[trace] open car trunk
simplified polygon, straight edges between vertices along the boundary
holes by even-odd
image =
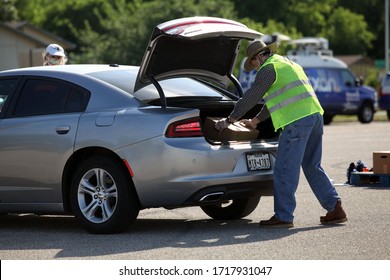
[[[228,117],[234,108],[235,102],[234,100],[220,102],[220,100],[200,100],[168,98],[167,101],[167,106],[172,107],[191,108],[199,110],[202,124],[202,128],[204,136],[208,142],[215,145],[222,144],[230,144],[257,141],[265,141],[269,142],[278,141],[279,132],[275,132],[274,127],[270,118],[258,124],[255,131],[250,132],[247,128],[241,127],[238,121],[232,127],[227,129],[222,132],[218,132],[214,127],[214,121]],[[262,104],[257,104],[242,117],[242,119],[250,119],[256,116],[264,105]],[[148,104],[151,105],[160,106],[160,100],[154,100]]]
[[[203,125],[203,132],[206,139],[213,144],[224,144],[228,143],[232,144],[236,142],[247,142],[267,140],[268,141],[277,141],[279,133],[274,131],[274,127],[270,118],[263,122],[259,123],[255,129],[250,129],[241,125],[239,122],[232,124],[227,128],[221,132],[217,131],[214,127],[216,121],[229,115],[233,109],[233,105],[221,108],[221,106],[214,108],[211,106],[208,108],[204,108],[200,110],[200,115]],[[255,117],[261,109],[262,105],[258,104],[247,113],[242,119],[249,119]]]
[[[219,134],[214,127],[215,120],[227,117],[233,109],[236,100],[243,95],[241,86],[233,73],[234,66],[240,49],[241,40],[253,40],[264,35],[240,23],[226,19],[210,17],[189,17],[163,23],[155,27],[143,57],[134,87],[134,94],[151,84],[155,86],[159,94],[160,98],[148,104],[164,107],[171,107],[194,108],[199,109],[202,122],[202,128],[205,138],[211,143],[219,144],[223,143],[256,141],[268,139],[276,139],[277,135],[270,120],[258,125],[258,131],[247,131],[248,129],[237,124],[229,127]],[[204,96],[202,91],[194,92],[192,96],[177,96],[173,98],[165,91],[160,83],[164,80],[180,77],[192,78],[197,80],[207,81],[218,87],[217,91],[227,98]],[[259,103],[242,118],[253,118],[262,109]],[[226,91],[230,84],[235,85],[236,96]],[[141,99],[148,99],[144,97],[137,96]]]

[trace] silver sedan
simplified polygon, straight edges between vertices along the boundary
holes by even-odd
[[[199,205],[207,215],[216,219],[238,219],[249,215],[257,206],[262,195],[273,195],[273,167],[277,150],[277,136],[270,121],[259,126],[255,137],[246,138],[233,130],[231,138],[219,138],[212,125],[212,120],[227,117],[242,92],[232,73],[241,39],[252,40],[261,34],[239,23],[223,19],[198,17],[181,19],[159,25],[154,31],[140,67],[119,65],[74,65],[35,67],[0,72],[0,213],[73,214],[83,227],[91,233],[116,233],[124,230],[135,221],[140,210],[155,207],[173,208]],[[259,104],[245,118],[253,117],[263,105]],[[236,86],[235,95],[225,89],[232,83]]]

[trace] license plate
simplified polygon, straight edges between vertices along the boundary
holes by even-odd
[[[271,168],[271,166],[270,157],[268,153],[247,153],[246,156],[247,161],[247,165],[248,171],[268,170],[272,169]]]

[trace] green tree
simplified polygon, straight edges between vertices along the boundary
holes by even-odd
[[[354,13],[344,8],[341,7],[334,10],[328,21],[328,28],[323,31],[322,36],[328,38],[331,47],[336,54],[366,54],[368,49],[372,46],[371,43],[375,37],[368,29],[367,23],[364,20],[363,16]]]
[[[294,39],[305,36],[320,36],[327,37],[335,54],[368,53],[373,57],[378,54],[383,57],[383,47],[373,49],[372,46],[383,46],[384,14],[384,0],[359,0],[357,6],[357,1],[351,0],[244,0],[167,0],[163,1],[155,0],[64,0],[60,1],[42,0],[1,0],[1,9],[16,7],[20,19],[29,22],[77,44],[78,48],[71,55],[71,62],[87,62],[124,63],[135,64],[139,63],[154,25],[171,19],[197,15],[222,17],[240,21],[261,32],[267,34],[278,32],[289,36]],[[11,12],[1,13],[3,17]],[[246,48],[243,44],[242,51]]]
[[[247,0],[243,1],[239,0],[233,0],[237,9],[239,17],[249,17],[254,20],[265,24],[270,20],[284,24],[284,26],[294,27],[305,36],[314,36],[321,31],[326,24],[326,19],[330,14],[333,8],[337,5],[337,0],[324,0],[320,1],[316,0]]]
[[[364,20],[367,22],[368,30],[375,35],[375,37],[372,42],[372,46],[376,46],[367,50],[368,56],[375,58],[384,58],[385,42],[385,0],[359,0],[358,2],[353,0],[338,0],[339,5],[352,11],[353,12],[364,16]]]
[[[100,8],[96,8],[92,11],[99,20],[99,23],[96,29],[87,19],[82,28],[71,25],[71,30],[80,38],[79,42],[82,53],[74,59],[78,62],[90,62],[109,63],[132,64],[139,64],[152,31],[154,27],[160,23],[177,18],[193,16],[215,16],[235,19],[234,5],[231,2],[222,0],[212,1],[179,0],[157,1],[148,1],[136,0],[132,1],[118,0],[113,3],[105,2]]]
[[[0,22],[4,22],[18,20],[18,12],[16,6],[16,0],[0,0]]]
[[[372,43],[378,38],[373,35],[379,23],[375,17],[384,13],[379,12],[383,9],[383,0],[362,0],[358,2],[353,0],[324,0],[320,1],[314,0],[249,0],[243,1],[237,0],[233,0],[237,8],[239,16],[248,15],[252,18],[264,24],[271,19],[288,27],[295,27],[297,31],[305,37],[326,37],[329,41],[331,47],[335,54],[354,54],[359,53],[364,54],[369,53]],[[370,27],[367,23],[363,14],[367,16],[375,24]],[[297,38],[287,33],[291,38]]]
[[[103,9],[106,0],[63,0],[59,1],[43,0],[16,0],[19,13],[21,18],[52,33],[75,43],[78,44],[79,39],[69,27],[72,26],[79,30],[83,28],[86,20],[98,32],[102,31],[100,27],[99,19],[94,11],[96,9]]]
[[[48,11],[52,8],[56,9],[54,4],[57,3],[53,1],[41,0],[16,0],[16,6],[18,10],[19,15],[22,20],[25,20],[35,25],[42,27],[43,21],[46,19]],[[64,5],[62,1],[58,1],[58,7]]]
[[[316,36],[329,26],[329,22],[328,24],[327,19],[332,13],[334,8],[337,3],[337,0],[325,0],[321,1],[313,0],[303,0],[299,1],[293,0],[287,0],[290,4],[290,8],[289,12],[285,16],[285,23],[289,26],[294,26],[305,36]]]
[[[288,0],[232,0],[235,6],[239,18],[249,18],[255,21],[261,23],[266,24],[268,20],[273,20],[277,22],[281,22],[285,24],[283,17],[289,12],[289,8],[290,4]]]

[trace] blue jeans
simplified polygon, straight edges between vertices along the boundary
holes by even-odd
[[[296,121],[286,126],[280,135],[279,142],[278,153],[275,164],[274,173],[274,209],[276,218],[283,221],[292,222],[294,218],[293,214],[296,207],[296,203],[295,194],[298,186],[301,166],[305,176],[311,188],[322,207],[328,211],[333,210],[339,197],[337,192],[330,180],[321,166],[322,151],[323,117],[317,113]]]

